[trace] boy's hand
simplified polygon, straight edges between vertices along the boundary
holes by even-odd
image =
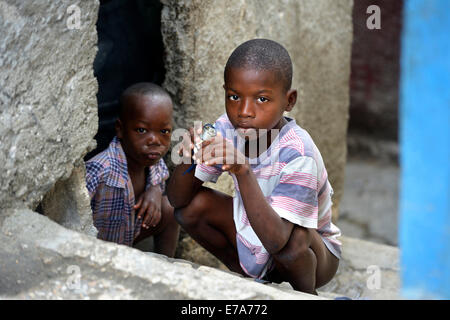
[[[161,218],[161,208],[162,192],[160,187],[156,185],[157,186],[150,186],[145,192],[141,194],[137,202],[133,207],[135,210],[139,210],[137,214],[137,219],[143,218],[142,222],[142,226],[147,229],[151,226],[154,227],[160,222]]]
[[[195,160],[209,166],[213,166],[218,164],[222,164],[222,170],[231,172],[236,175],[246,172],[245,171],[248,167],[248,163],[244,154],[237,150],[231,142],[227,140],[218,132],[217,136],[210,140],[201,142],[202,152],[197,152],[194,156]]]
[[[189,132],[185,132],[183,136],[182,142],[178,145],[177,144],[178,150],[175,151],[179,154],[178,155],[188,159],[192,158],[191,157],[192,149],[194,149],[194,143],[195,143],[194,139],[195,137],[194,132],[194,128],[190,127]]]

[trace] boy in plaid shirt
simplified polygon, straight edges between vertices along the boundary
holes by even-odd
[[[150,236],[154,236],[155,252],[173,257],[175,252],[179,231],[179,227],[174,218],[173,209],[164,193],[165,182],[170,174],[162,158],[167,152],[171,141],[172,125],[172,112],[173,108],[170,96],[159,86],[149,83],[138,83],[125,90],[121,97],[119,117],[116,122],[116,135],[107,149],[86,162],[86,181],[91,200],[94,224],[98,231],[98,238],[104,240],[130,246]]]

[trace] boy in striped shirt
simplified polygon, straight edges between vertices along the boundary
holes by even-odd
[[[336,239],[341,231],[331,222],[332,190],[321,155],[308,133],[296,124],[295,120],[283,116],[284,111],[291,111],[297,100],[297,90],[291,89],[292,65],[288,52],[279,44],[271,40],[255,39],[244,43],[234,50],[227,62],[224,73],[225,104],[226,112],[214,123],[218,134],[212,140],[200,142],[194,139],[192,128],[189,148],[186,144],[179,149],[187,157],[195,142],[201,146],[201,151],[193,155],[198,164],[193,172],[188,171],[189,164],[181,164],[176,167],[168,186],[168,197],[175,210],[175,217],[180,224],[195,240],[218,258],[231,270],[258,279],[277,282],[288,281],[295,290],[311,293],[331,280],[337,270],[340,257],[340,242]],[[203,186],[203,182],[216,180],[225,171],[229,172],[234,180],[236,191],[234,198]]]

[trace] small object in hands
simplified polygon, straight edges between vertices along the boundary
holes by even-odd
[[[206,141],[210,140],[216,136],[217,134],[217,133],[214,126],[211,124],[208,123],[203,126],[202,131],[201,137],[200,137],[202,141]],[[196,145],[197,149],[199,148]]]
[[[200,136],[201,141],[207,141],[215,137],[217,134],[215,127],[211,124],[208,123],[203,126],[201,135]],[[190,172],[195,168],[196,164],[197,163],[193,163],[183,174],[183,175]],[[200,148],[196,145],[194,145],[194,149],[195,149],[194,153],[198,152]]]

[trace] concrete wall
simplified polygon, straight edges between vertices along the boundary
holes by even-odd
[[[349,84],[352,35],[352,0],[337,1],[329,0],[300,1],[288,0],[261,1],[257,0],[209,1],[198,0],[189,1],[163,0],[162,25],[163,38],[166,49],[166,76],[164,87],[174,96],[176,105],[175,121],[178,127],[192,126],[195,120],[213,121],[224,112],[223,71],[227,59],[236,46],[245,41],[254,38],[268,38],[278,41],[288,49],[294,64],[293,87],[298,89],[299,95],[297,104],[290,116],[295,118],[300,125],[309,131],[322,153],[335,194],[334,199],[334,218],[338,216],[338,206],[342,193],[346,152],[346,136],[349,100]],[[217,189],[231,193],[231,179],[224,179]]]
[[[84,1],[78,3],[80,16],[80,29],[71,29],[73,14],[66,12],[73,1],[38,1],[0,0],[0,32],[1,36],[0,49],[0,141],[0,209],[11,207],[22,207],[35,208],[45,195],[58,180],[69,178],[76,162],[92,147],[93,137],[97,130],[97,106],[96,102],[97,82],[93,75],[92,66],[97,49],[97,36],[95,26],[97,15],[98,1]]]

